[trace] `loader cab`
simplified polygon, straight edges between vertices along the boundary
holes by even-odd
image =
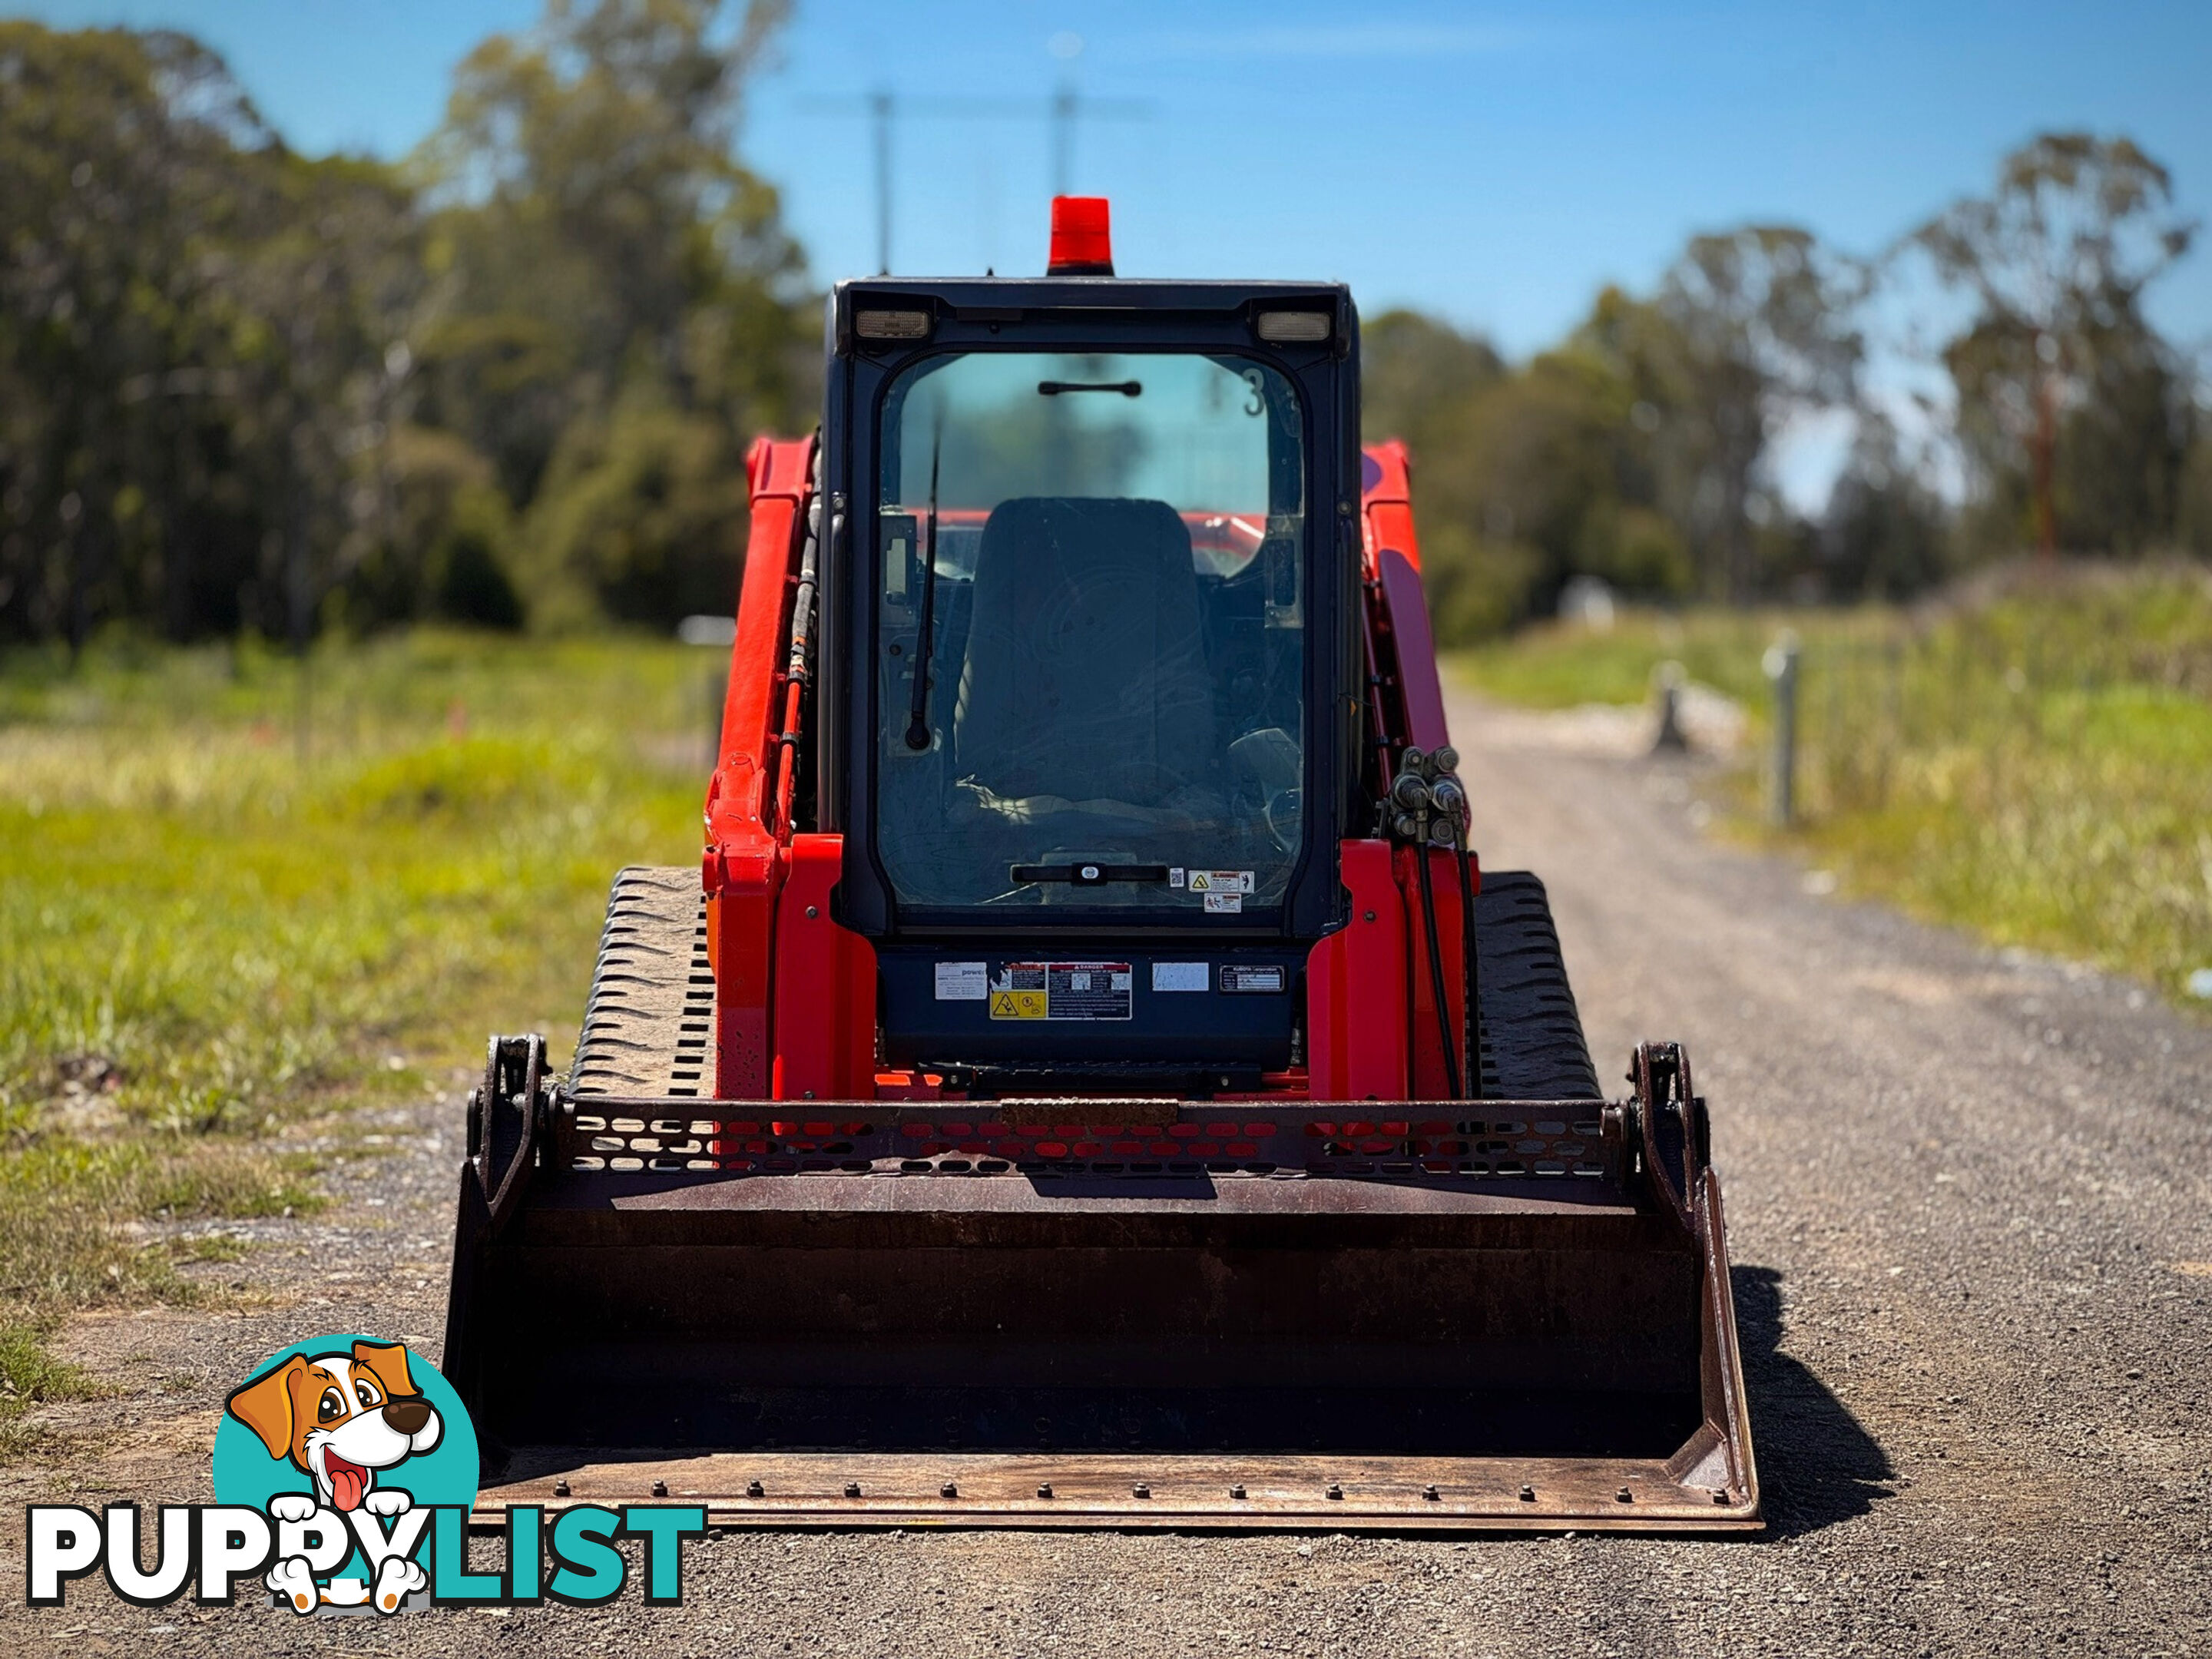
[[[1060,278],[842,283],[832,297],[823,489],[844,508],[826,571],[819,822],[844,834],[837,919],[875,945],[884,1062],[952,1073],[974,1091],[1246,1088],[1297,1061],[1306,951],[1344,921],[1336,848],[1352,821],[1358,739],[1357,320],[1342,287]]]

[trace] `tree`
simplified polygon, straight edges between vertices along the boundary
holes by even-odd
[[[2137,403],[2136,431],[2169,424],[2170,396],[2145,392],[2142,367],[2160,355],[2138,306],[2143,289],[2189,249],[2196,226],[2175,214],[2169,173],[2130,140],[2071,132],[2043,134],[2005,158],[1991,195],[1960,200],[1913,232],[1906,245],[1928,255],[1941,281],[1972,296],[1978,314],[1944,352],[1960,398],[1960,428],[1989,487],[1999,489],[2013,451],[2023,452],[2035,541],[2045,557],[2056,551],[2061,526],[2059,453],[2065,412],[2126,386],[2116,404]],[[2145,400],[2160,405],[2159,416],[2146,423],[2139,416]],[[2101,423],[2083,427],[2085,441]]]
[[[1363,321],[1361,331],[1362,424],[1370,440],[1395,436],[1419,448],[1452,426],[1476,396],[1507,376],[1507,366],[1490,342],[1461,333],[1449,325],[1401,307]]]
[[[2193,410],[2193,435],[2177,486],[2176,540],[2182,548],[2201,556],[2212,556],[2212,411],[2199,407]]]
[[[1656,507],[1649,451],[1655,410],[1642,404],[1619,358],[1582,337],[1510,369],[1488,343],[1418,314],[1396,311],[1364,326],[1362,349],[1364,422],[1368,438],[1403,437],[1413,451],[1430,600],[1441,634],[1457,640],[1497,631],[1553,605],[1569,579],[1578,573],[1599,574],[1628,592],[1648,599],[1674,597],[1691,585],[1684,539]],[[1633,303],[1609,290],[1600,311]]]
[[[182,483],[219,462],[202,442],[210,400],[226,391],[218,289],[222,272],[210,255],[252,215],[232,162],[241,147],[263,148],[267,136],[218,61],[184,36],[106,31],[61,34],[27,22],[0,22],[0,350],[9,395],[0,407],[0,621],[11,631],[82,638],[102,610],[146,600],[171,494],[159,473]]]
[[[421,157],[442,210],[434,228],[433,264],[448,276],[444,312],[426,343],[429,418],[479,440],[518,507],[530,505],[570,421],[606,416],[630,381],[647,382],[672,408],[744,427],[793,413],[808,372],[799,352],[803,270],[797,248],[781,229],[775,192],[737,160],[733,140],[744,86],[785,12],[778,0],[753,0],[726,36],[723,0],[551,0],[536,31],[486,40],[460,65],[445,124]]]
[[[1861,267],[1824,249],[1808,232],[1789,226],[1753,225],[1693,238],[1665,277],[1644,325],[1624,331],[1631,376],[1651,386],[1663,416],[1656,448],[1671,513],[1687,534],[1708,592],[1737,603],[1752,598],[1759,586],[1753,513],[1769,442],[1783,420],[1799,409],[1850,404],[1855,398],[1864,344],[1853,317],[1866,289]]]
[[[301,643],[332,619],[356,628],[432,615],[512,621],[520,591],[546,592],[555,610],[671,621],[671,607],[729,603],[744,520],[741,456],[750,432],[806,413],[817,356],[799,252],[781,228],[774,193],[734,154],[739,95],[784,8],[758,0],[732,21],[723,0],[550,0],[540,27],[484,42],[461,67],[446,125],[410,168],[289,151],[213,53],[182,34],[0,24],[0,636],[83,638],[111,619],[153,623],[176,637],[250,627]],[[547,548],[571,562],[524,583],[523,553]]]
[[[156,623],[177,638],[246,623],[302,640],[377,509],[374,480],[388,425],[391,356],[421,288],[410,193],[390,168],[348,159],[310,162],[290,153],[266,128],[218,58],[179,33],[64,33],[12,22],[0,25],[0,633],[82,639],[101,620],[129,617]]]
[[[1814,538],[1826,591],[1837,599],[1901,599],[1934,586],[1946,574],[1949,537],[1945,507],[1908,459],[1893,423],[1876,410],[1862,411],[1848,460],[1821,514]]]

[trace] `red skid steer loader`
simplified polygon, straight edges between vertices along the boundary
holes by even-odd
[[[514,1504],[697,1500],[717,1525],[1755,1529],[1761,1519],[1705,1109],[1679,1047],[1646,1042],[1611,1101],[1591,1065],[1540,882],[1477,866],[1425,612],[1403,448],[1358,445],[1358,316],[1340,285],[1116,279],[1098,201],[1062,198],[1046,278],[847,281],[829,302],[827,402],[817,436],[754,446],[750,541],[700,868],[631,867],[616,878],[574,1066],[556,1075],[538,1036],[495,1038],[469,1116],[445,1358],[486,1448],[483,1520]]]

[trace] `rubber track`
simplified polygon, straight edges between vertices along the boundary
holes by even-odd
[[[1532,872],[1483,871],[1480,878],[1476,929],[1480,974],[1478,1010],[1486,1097],[1514,1100],[1590,1099],[1602,1097],[1568,981],[1544,885]]]
[[[714,988],[708,956],[704,899],[696,867],[630,866],[619,872],[613,884],[570,1085],[577,1095],[699,1096],[713,1092],[708,1075]]]

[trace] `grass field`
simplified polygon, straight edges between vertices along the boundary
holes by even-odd
[[[251,647],[94,654],[73,672],[54,659],[0,659],[0,1450],[27,1404],[93,1386],[49,1358],[44,1340],[68,1311],[99,1303],[223,1295],[182,1264],[236,1253],[222,1221],[301,1210],[316,1203],[313,1163],[287,1146],[355,1106],[451,1085],[454,1066],[477,1064],[491,1028],[574,1032],[610,876],[623,863],[696,858],[713,654],[646,641],[554,644],[427,633],[317,653],[305,683],[293,662]]]
[[[1975,929],[1996,941],[2057,952],[2139,976],[2186,1003],[2191,975],[2212,967],[2212,573],[2189,566],[2130,570],[2091,567],[2051,572],[2021,569],[1918,611],[1629,615],[1609,632],[1548,626],[1462,656],[1458,665],[1472,682],[1498,698],[1541,707],[1644,700],[1660,662],[1676,659],[1696,678],[1744,702],[1764,738],[1771,702],[1760,658],[1786,628],[1802,641],[1800,825],[1789,836],[1850,890],[1893,900],[1920,916]],[[1757,823],[1761,780],[1747,771],[1738,791],[1739,827]]]

